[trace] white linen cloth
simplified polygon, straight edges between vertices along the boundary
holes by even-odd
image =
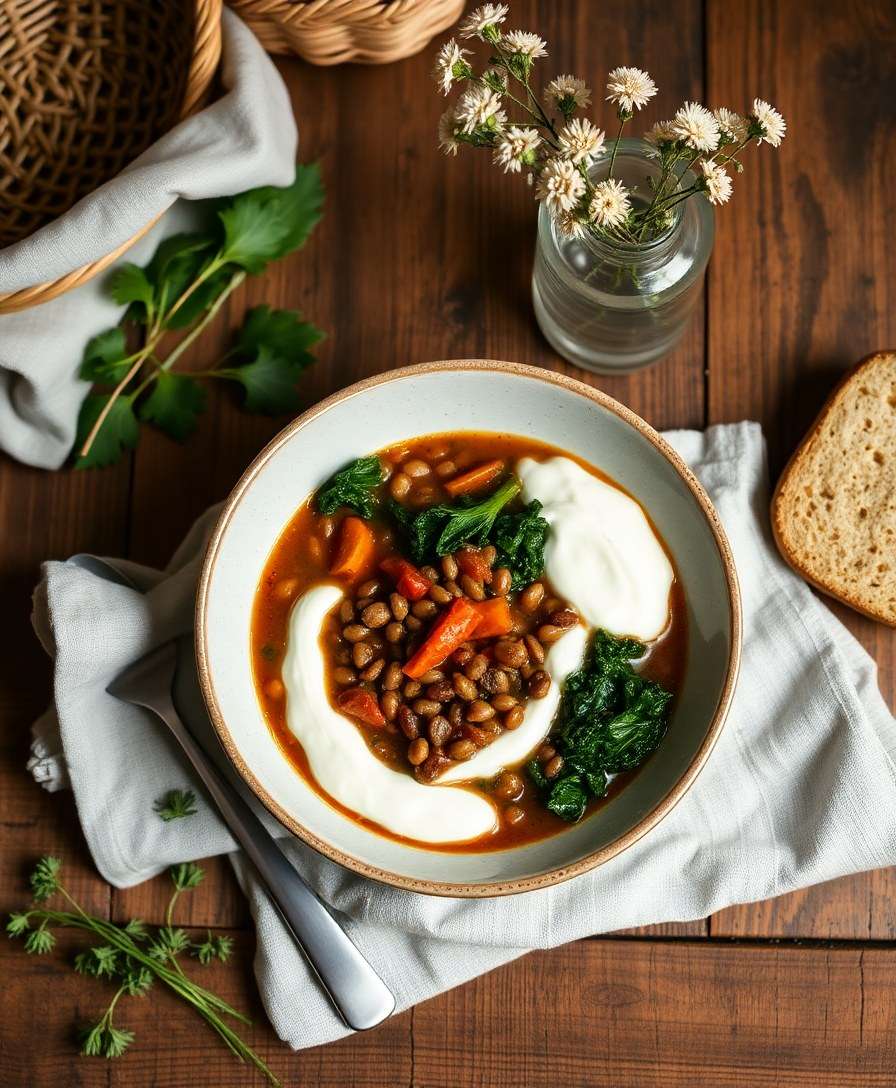
[[[757,424],[745,423],[666,435],[703,482],[719,511],[733,548],[743,594],[745,637],[739,684],[729,718],[710,759],[685,797],[659,825],[629,849],[594,871],[552,888],[500,899],[460,900],[434,898],[385,887],[351,874],[293,839],[284,841],[286,852],[324,899],[341,911],[354,940],[395,993],[399,1011],[529,951],[628,926],[696,919],[735,903],[749,902],[850,873],[896,863],[896,724],[877,690],[875,665],[858,643],[779,557],[769,536],[764,442]],[[50,788],[61,784],[67,767],[85,834],[99,871],[115,886],[132,886],[173,863],[233,850],[234,842],[203,800],[196,816],[165,824],[151,812],[155,798],[192,780],[164,727],[145,712],[119,703],[104,693],[107,682],[133,660],[173,635],[189,632],[202,545],[217,511],[211,510],[197,523],[165,572],[121,565],[148,592],[144,595],[86,572],[72,561],[47,563],[35,600],[35,624],[55,662],[55,705],[61,737],[54,731],[52,712],[36,725],[32,771]],[[296,1049],[322,1043],[347,1033],[250,871],[236,852],[232,858],[257,926],[256,976],[265,1008],[278,1035]],[[181,709],[213,752],[208,723],[183,699]]]
[[[225,7],[222,21],[223,39],[221,79],[225,92],[208,106],[174,127],[115,177],[81,200],[69,211],[24,240],[0,250],[0,292],[12,291],[55,279],[109,253],[182,198],[192,200],[230,195],[262,185],[288,185],[293,179],[298,135],[287,89],[268,55],[245,25]],[[72,449],[79,407],[90,386],[77,377],[84,346],[93,335],[117,323],[123,311],[102,290],[108,273],[101,273],[84,285],[42,305],[0,317],[0,447],[18,459],[40,467],[58,468]],[[175,229],[188,229],[183,219],[175,226],[165,219],[121,257],[141,264],[148,261],[161,238]]]

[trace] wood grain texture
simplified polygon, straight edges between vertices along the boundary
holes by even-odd
[[[777,105],[789,123],[787,137],[779,150],[763,146],[744,155],[745,171],[735,179],[735,196],[718,216],[717,244],[710,268],[708,291],[708,410],[710,422],[749,418],[761,421],[767,437],[773,480],[843,372],[867,353],[896,344],[896,319],[891,301],[896,268],[891,226],[893,195],[888,180],[896,167],[896,143],[891,138],[896,102],[891,90],[896,74],[896,8],[887,3],[813,3],[810,27],[805,5],[796,0],[742,0],[737,4],[708,0],[706,33],[708,101],[745,109],[757,94]],[[712,923],[721,933],[859,939],[892,934],[893,915],[874,888],[894,886],[891,874],[847,879],[758,906],[734,908]],[[892,707],[896,698],[896,633],[826,598],[825,603],[853,631],[879,665],[881,689]]]

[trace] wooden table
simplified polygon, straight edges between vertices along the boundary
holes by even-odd
[[[661,87],[660,110],[645,110],[648,124],[686,97],[744,109],[757,93],[777,104],[789,122],[782,149],[751,151],[731,205],[721,211],[704,304],[674,356],[631,378],[589,379],[663,429],[758,418],[766,431],[775,474],[840,373],[863,354],[896,341],[893,179],[896,174],[896,7],[887,3],[783,0],[663,0],[537,3],[515,0],[513,23],[538,30],[551,44],[545,73],[577,72],[599,89],[609,68],[621,63],[646,66]],[[372,1033],[293,1056],[265,1025],[251,978],[253,931],[226,861],[209,861],[204,886],[182,899],[181,924],[233,931],[240,953],[228,967],[208,968],[214,987],[258,1015],[251,1039],[289,1085],[526,1086],[824,1085],[863,1088],[896,1084],[896,877],[893,870],[864,874],[756,905],[731,908],[702,921],[596,938],[520,961],[397,1017]],[[435,149],[435,124],[442,106],[429,80],[431,47],[415,58],[383,68],[314,69],[292,60],[280,63],[299,117],[303,159],[321,159],[328,191],[326,217],[305,250],[244,287],[190,357],[197,369],[222,345],[248,305],[264,302],[301,309],[329,333],[303,386],[308,404],[368,374],[419,360],[472,356],[519,360],[589,377],[561,363],[538,334],[528,300],[535,211],[530,191],[471,152],[447,161]],[[62,853],[72,886],[96,912],[157,921],[168,893],[166,877],[122,893],[98,879],[83,844],[70,795],[44,793],[24,774],[29,724],[47,705],[51,670],[28,629],[28,600],[41,560],[85,550],[163,565],[196,515],[224,496],[255,451],[286,421],[245,415],[226,391],[215,389],[199,433],[183,447],[147,429],[135,454],[108,471],[45,473],[0,459],[0,558],[7,643],[0,660],[2,755],[0,885],[4,910],[25,902],[24,875],[39,853]],[[73,974],[62,952],[38,960],[3,940],[0,1082],[13,1088],[80,1085],[232,1086],[256,1083],[192,1014],[161,994],[128,1003],[121,1019],[138,1033],[129,1056],[116,1063],[76,1058],[71,1027],[101,1007],[103,987]],[[896,661],[896,633],[835,608],[879,663],[884,691],[892,700]]]

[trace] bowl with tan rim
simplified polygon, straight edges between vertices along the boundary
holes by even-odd
[[[330,859],[364,876],[406,889],[437,895],[477,897],[516,893],[554,884],[599,866],[651,832],[691,786],[721,733],[734,691],[741,649],[741,612],[737,579],[729,544],[708,496],[675,451],[643,419],[601,392],[560,374],[512,363],[483,360],[429,362],[378,375],[331,396],[289,424],[252,462],[229,496],[208,544],[196,604],[196,655],[201,689],[218,736],[232,763],[258,797],[289,831]],[[284,754],[267,724],[256,691],[250,656],[251,619],[257,586],[268,556],[290,518],[318,486],[349,460],[422,435],[473,430],[533,437],[598,467],[641,503],[672,554],[684,592],[687,615],[687,664],[667,732],[658,749],[632,779],[595,813],[561,833],[513,849],[447,852],[384,836],[329,803],[305,781]]]

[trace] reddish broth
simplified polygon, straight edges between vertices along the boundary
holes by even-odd
[[[326,802],[357,823],[391,839],[446,852],[457,853],[518,847],[569,829],[569,824],[546,809],[522,767],[513,767],[526,782],[525,791],[515,803],[525,813],[515,825],[501,819],[495,832],[471,842],[430,844],[404,839],[335,801],[315,780],[301,744],[288,728],[281,668],[286,648],[290,612],[295,601],[316,583],[338,581],[348,594],[376,572],[375,565],[355,579],[334,579],[328,569],[340,521],[351,512],[340,509],[332,518],[318,514],[310,497],[289,521],[268,557],[256,594],[252,620],[251,656],[258,697],[267,721],[281,749],[297,771]],[[426,436],[379,451],[380,460],[391,472],[416,459],[432,465],[451,460],[458,474],[474,465],[500,457],[511,469],[523,456],[541,460],[560,455],[570,457],[594,475],[619,488],[613,480],[588,463],[559,449],[528,438],[482,432],[456,432]],[[670,622],[664,634],[650,645],[637,669],[677,695],[683,680],[687,647],[686,606],[680,581],[676,578],[670,596]],[[351,718],[367,740],[373,754],[397,770],[412,773],[404,753],[407,742],[393,732],[366,727]],[[434,471],[412,480],[412,489],[401,501],[412,508],[453,501]],[[328,618],[321,636],[321,650],[326,660],[331,703],[342,688],[331,678],[334,662],[330,650],[341,625],[335,610]],[[385,522],[375,522],[376,562],[395,551],[393,528]],[[638,771],[616,775],[605,797],[589,803],[586,820],[632,780]],[[492,781],[476,781],[466,786],[494,800],[500,812],[505,803],[492,795]],[[553,592],[546,577],[542,577],[548,593]]]

